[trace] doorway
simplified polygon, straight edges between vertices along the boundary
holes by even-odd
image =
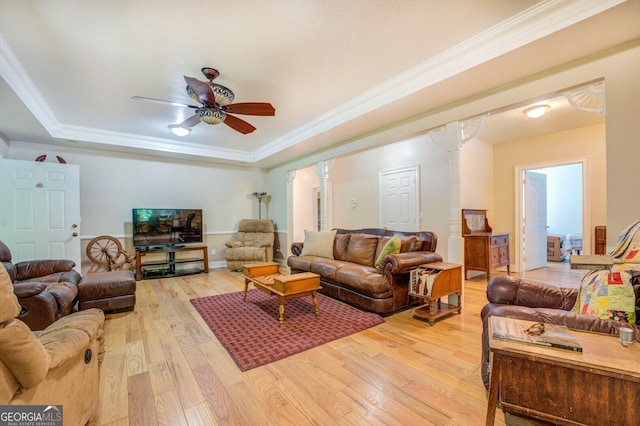
[[[535,209],[535,205],[540,202],[533,197],[528,196],[525,174],[532,172],[545,175],[548,182],[544,203],[547,202],[547,219],[544,225],[546,235],[553,235],[561,237],[561,241],[568,241],[562,245],[567,262],[571,251],[589,255],[591,245],[589,199],[590,191],[589,187],[588,158],[570,160],[541,164],[527,165],[516,167],[516,224],[514,269],[519,272],[525,271],[547,266],[546,262],[533,262],[530,267],[527,259],[540,259],[540,255],[546,259],[547,244],[527,244],[527,210]]]

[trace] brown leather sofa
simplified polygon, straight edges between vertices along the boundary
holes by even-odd
[[[571,329],[575,329],[617,335],[620,327],[629,327],[633,329],[636,341],[640,341],[640,325],[623,323],[617,321],[603,320],[595,316],[588,316],[571,311],[578,296],[578,289],[570,288],[562,288],[550,285],[533,282],[514,277],[500,275],[492,277],[487,286],[487,296],[489,303],[482,308],[481,317],[483,324],[481,372],[484,385],[488,390],[490,369],[489,363],[488,318],[492,316],[498,316],[554,324],[564,325]],[[636,318],[640,318],[640,282],[635,275],[632,282],[636,296]]]
[[[411,302],[408,292],[410,270],[421,264],[442,261],[441,255],[435,252],[437,243],[437,234],[428,231],[412,232],[404,232],[375,228],[356,230],[336,229],[333,252],[334,259],[316,256],[301,255],[305,243],[294,242],[291,247],[292,256],[286,262],[291,269],[291,273],[312,272],[320,275],[321,293],[363,309],[384,315],[390,314],[408,306]],[[400,235],[402,239],[400,253],[385,255],[378,269],[374,265],[375,261],[390,238],[396,234]]]
[[[32,332],[27,325],[14,317],[20,313],[21,307],[14,293],[11,280],[4,267],[0,264],[0,405],[5,406],[5,413],[8,405],[33,406],[34,410],[54,405],[54,410],[48,412],[54,421],[61,414],[64,425],[76,425],[97,424],[100,382],[99,378],[100,364],[104,355],[103,332],[104,314],[100,309],[94,309],[73,313],[59,320],[42,331]],[[61,413],[56,406],[62,406]],[[16,420],[15,424],[25,423]]]
[[[71,313],[77,300],[78,290],[77,286],[82,276],[73,269],[75,262],[68,260],[36,260],[13,263],[10,249],[0,240],[0,259],[8,273],[13,283],[13,288],[21,306],[21,311],[17,318],[24,322],[33,330],[42,330],[60,318]]]

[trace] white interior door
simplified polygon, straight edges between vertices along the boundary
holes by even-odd
[[[0,203],[0,238],[11,249],[13,262],[37,259],[68,259],[76,262],[76,270],[81,271],[80,223],[79,168],[77,165],[0,159]]]
[[[418,204],[417,200],[418,186],[418,166],[414,167],[384,171],[380,172],[380,197],[380,216],[381,226],[392,230],[403,231],[414,231],[418,230],[419,226],[417,222],[418,214]]]
[[[524,260],[525,271],[546,267],[547,263],[547,184],[546,175],[529,171],[525,171],[524,188],[525,195],[524,202],[524,209],[525,213],[523,226],[524,230],[523,236]]]

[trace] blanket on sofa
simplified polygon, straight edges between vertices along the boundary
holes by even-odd
[[[631,225],[621,233],[618,239],[616,248],[609,254],[621,263],[614,264],[611,271],[603,270],[590,271],[583,277],[577,299],[573,311],[588,315],[596,316],[602,319],[619,321],[636,324],[635,303],[635,294],[631,280],[633,271],[640,271],[640,220]]]

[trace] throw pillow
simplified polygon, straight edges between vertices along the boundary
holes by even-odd
[[[324,231],[318,232],[305,230],[305,235],[304,244],[302,249],[301,256],[315,256],[334,259],[334,254],[333,254],[336,231]]]
[[[386,255],[391,254],[396,254],[400,252],[401,242],[401,237],[396,233],[385,245],[382,250],[375,262],[375,267],[379,269],[382,260]]]
[[[347,249],[346,261],[349,262],[371,267],[374,267],[375,257],[379,236],[362,234],[351,234],[351,235]]]

